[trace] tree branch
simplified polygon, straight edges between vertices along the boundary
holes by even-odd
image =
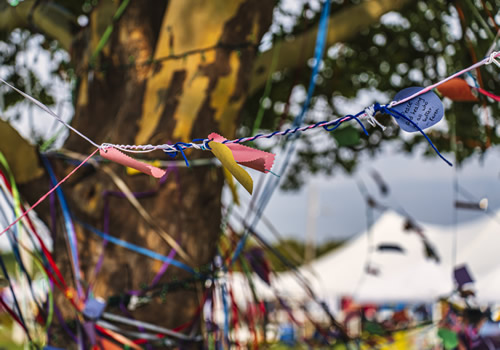
[[[15,7],[10,5],[6,0],[0,0],[0,31],[9,32],[16,28],[30,28],[33,26],[41,33],[49,37],[57,40],[63,48],[69,51],[71,46],[77,24],[76,17],[67,11],[62,7],[52,2],[42,2],[34,8],[37,0],[25,0]]]
[[[357,35],[362,30],[378,22],[380,17],[384,14],[391,11],[397,11],[415,0],[367,0],[359,4],[333,14],[330,18],[330,23],[327,36],[327,47],[339,42],[346,41]],[[280,71],[287,68],[295,68],[306,65],[309,58],[313,56],[317,33],[317,27],[299,35],[292,40],[282,42],[280,49],[279,56],[275,71]],[[250,83],[250,96],[263,87],[269,75],[274,48],[261,54],[256,60],[253,71],[253,77]]]

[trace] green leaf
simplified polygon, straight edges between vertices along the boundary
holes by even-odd
[[[338,129],[333,132],[332,135],[336,141],[339,147],[346,147],[354,146],[359,144],[361,139],[360,136],[359,131],[351,125],[346,126]]]

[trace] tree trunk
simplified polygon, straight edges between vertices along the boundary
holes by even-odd
[[[102,2],[91,16],[90,32],[74,45],[72,56],[79,80],[73,126],[98,143],[168,143],[206,137],[211,131],[218,131],[228,138],[234,136],[238,113],[246,96],[258,44],[271,23],[274,2],[261,0],[208,1],[192,0],[176,1],[142,0],[131,2],[118,22],[114,24],[113,32],[106,47],[96,56],[95,69],[87,69],[93,53],[105,28],[116,8],[116,2]],[[175,258],[195,268],[205,267],[213,260],[220,230],[222,175],[221,169],[211,166],[190,167],[173,170],[156,195],[138,200],[160,227],[176,239],[190,257],[188,262],[177,254]],[[109,244],[104,248],[100,238],[75,223],[83,284],[92,280],[98,258],[104,249],[104,261],[93,289],[94,296],[105,298],[150,284],[162,264],[131,251]],[[104,192],[118,190],[107,174],[100,170],[82,168],[62,186],[74,217],[103,230]],[[109,195],[110,234],[167,256],[172,249],[139,214],[126,199]],[[132,312],[137,319],[169,327],[178,326],[193,319],[200,300],[203,283],[198,283],[198,289],[169,293]],[[60,222],[55,240],[56,261],[67,281],[73,281],[65,236]],[[111,168],[123,179],[132,191],[145,191],[157,187],[157,181],[145,175],[127,176],[123,166],[111,164]],[[64,148],[86,154],[92,153],[93,147],[72,133]],[[47,180],[24,186],[30,201],[47,189]],[[50,159],[60,180],[75,166],[58,159]],[[66,319],[74,318],[74,313],[62,293],[56,293],[56,300]],[[161,282],[187,277],[187,273],[175,267],[169,267]],[[153,64],[142,64],[152,58],[159,59],[177,54],[184,58],[169,59]],[[207,152],[196,151],[186,154],[191,159],[211,156]],[[43,218],[49,219],[49,206],[45,204],[40,208]],[[146,155],[153,158],[166,158],[162,151]],[[193,54],[188,54],[201,48],[213,48]],[[109,311],[120,313],[119,309],[109,307]],[[56,340],[54,345],[68,345]]]

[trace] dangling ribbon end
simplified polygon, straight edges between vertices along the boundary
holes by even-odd
[[[451,167],[453,167],[453,163],[452,163],[442,156],[440,157]]]
[[[454,165],[446,159],[440,152],[420,126],[414,122],[414,121],[398,111],[389,107],[382,107],[384,113],[388,114],[394,117],[395,118],[402,118],[409,122],[415,128],[421,133],[432,148],[433,148],[437,155],[451,167]]]
[[[176,144],[175,146],[178,151],[180,152],[184,159],[185,163],[187,167],[191,167],[190,166],[189,162],[184,152],[183,148],[180,144]]]
[[[268,173],[266,172],[270,173],[275,176],[279,178],[282,176],[277,174],[276,173],[269,169],[265,169],[266,173]]]

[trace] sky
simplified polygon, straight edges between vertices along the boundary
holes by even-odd
[[[346,239],[366,229],[367,222],[366,205],[357,185],[357,181],[361,180],[366,186],[371,195],[396,211],[403,207],[417,222],[447,225],[454,225],[454,182],[455,172],[460,186],[464,188],[478,200],[488,197],[490,210],[500,209],[500,153],[498,149],[490,149],[482,162],[478,157],[467,160],[461,168],[451,168],[440,159],[424,157],[420,154],[406,155],[386,150],[374,159],[365,159],[353,176],[338,174],[331,177],[312,177],[300,191],[295,193],[277,192],[271,200],[264,215],[269,219],[283,236],[304,240],[307,232],[309,199],[314,190],[318,193],[318,213],[316,219],[316,237],[318,243],[339,239]],[[390,188],[390,194],[387,198],[381,197],[377,186],[370,175],[372,168],[380,173]],[[469,221],[486,214],[479,211],[457,210],[458,223]],[[265,225],[261,223],[257,229],[268,237],[272,237]],[[464,200],[468,199],[461,195],[459,199]]]
[[[456,219],[458,223],[466,222],[482,216],[485,212],[458,210],[454,209],[455,196],[454,183],[455,177],[460,187],[471,193],[477,200],[488,197],[490,210],[494,211],[500,207],[500,150],[490,149],[483,160],[477,156],[467,160],[460,168],[456,167],[451,168],[438,158],[428,158],[419,153],[409,155],[396,152],[393,144],[387,144],[382,153],[371,159],[365,155],[353,176],[339,173],[329,177],[311,177],[299,192],[275,192],[263,215],[270,220],[282,236],[305,240],[308,231],[313,232],[318,244],[331,240],[346,239],[366,229],[367,225],[366,204],[356,184],[360,181],[365,184],[371,194],[392,209],[405,210],[418,222],[422,222],[445,225],[453,225]],[[391,97],[376,91],[362,90],[353,101],[337,96],[333,101],[340,113],[347,114],[357,112],[376,101],[382,103],[388,102]],[[390,188],[390,196],[381,199],[377,187],[369,174],[373,169],[380,173]],[[462,35],[458,15],[447,18],[453,35],[459,39]],[[283,1],[283,7],[292,13],[299,13],[303,1]],[[402,18],[396,13],[389,13],[381,17],[381,22],[399,22]],[[282,24],[286,27],[293,24],[287,17],[275,13],[275,22]],[[266,237],[273,240],[270,230],[261,222],[256,229]],[[445,120],[433,127],[440,130],[448,130]],[[319,12],[320,4],[312,1],[312,9]],[[251,201],[247,193],[239,193],[247,201]],[[444,154],[448,159],[453,160],[453,154]],[[320,120],[328,119],[332,116],[321,116]],[[259,178],[260,174],[252,173],[253,178]],[[444,100],[445,108],[451,102]],[[318,208],[311,213],[310,206]],[[226,190],[225,198],[227,202],[229,196]],[[457,199],[466,200],[461,194]],[[402,137],[408,137],[408,134],[402,133]],[[263,49],[267,49],[264,40]]]

